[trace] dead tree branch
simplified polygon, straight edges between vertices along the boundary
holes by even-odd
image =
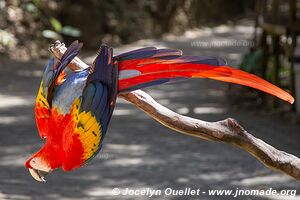
[[[272,169],[282,171],[282,172],[291,176],[300,181],[300,159],[294,155],[278,150],[260,139],[255,137],[249,133],[234,119],[230,118],[216,122],[208,122],[181,115],[172,111],[158,103],[150,95],[140,90],[138,90],[133,92],[120,95],[119,96],[133,104],[157,121],[167,127],[181,133],[192,136],[198,137],[205,140],[216,141],[226,143],[240,148],[251,154],[266,166]],[[67,48],[63,45],[52,45],[51,50],[56,58],[60,58],[63,53]],[[87,65],[78,58],[77,58],[71,62],[70,67],[74,70],[79,70],[87,67]]]

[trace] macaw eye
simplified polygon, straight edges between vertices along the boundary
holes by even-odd
[[[30,166],[34,169],[47,172],[51,171],[51,169],[46,162],[46,160],[45,162],[42,158],[38,157],[34,157],[34,159],[33,157],[29,163]]]

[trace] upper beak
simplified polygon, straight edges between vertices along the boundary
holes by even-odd
[[[38,181],[41,182],[46,182],[46,181],[44,177],[45,176],[50,173],[45,171],[44,171],[31,168],[29,168],[29,171],[33,178]]]

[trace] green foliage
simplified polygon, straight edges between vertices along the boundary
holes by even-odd
[[[42,33],[43,37],[54,40],[61,40],[62,38],[62,36],[56,32],[52,30],[46,29],[47,30],[43,30]]]
[[[244,55],[243,59],[240,65],[242,70],[259,75],[260,77],[263,68],[262,64],[263,56],[263,52],[261,48],[259,48],[255,50],[255,51],[247,53],[248,54]],[[271,56],[268,61],[266,75],[265,79],[272,81],[274,81],[275,77],[275,60],[274,56]],[[280,80],[284,79],[284,78],[288,77],[288,68],[281,63],[283,62],[280,62],[279,73]]]
[[[36,6],[34,6],[36,5],[32,3],[28,3],[24,5],[26,11],[27,11],[34,14],[34,13],[38,12],[38,10]]]
[[[271,56],[269,60],[268,67],[269,65],[266,76],[267,80],[275,80],[275,57],[273,56]],[[279,70],[279,75],[280,79],[278,80],[282,80],[282,78],[284,78],[288,76],[289,71],[287,67],[281,62],[280,61]]]
[[[59,39],[61,40],[63,35],[71,37],[79,37],[81,36],[81,32],[78,28],[71,26],[63,26],[61,22],[57,19],[54,17],[50,17],[49,21],[53,29],[54,30],[44,29],[42,33],[43,37],[51,39]]]
[[[79,37],[81,36],[81,32],[78,28],[70,26],[65,26],[61,28],[61,33],[67,36],[75,37]]]
[[[62,24],[54,17],[51,17],[49,20],[53,28],[56,32],[61,32],[62,28]]]
[[[253,52],[250,52],[246,54],[243,58],[242,63],[240,65],[242,70],[249,72],[260,72],[262,67],[262,55],[263,57],[262,50],[260,49],[258,49]]]

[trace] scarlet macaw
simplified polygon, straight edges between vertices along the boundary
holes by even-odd
[[[118,93],[127,92],[146,87],[189,78],[207,78],[244,85],[258,89],[278,97],[290,103],[294,101],[293,97],[286,92],[262,79],[254,75],[226,66],[226,62],[220,58],[195,56],[183,56],[181,50],[161,49],[150,47],[139,49],[121,54],[113,57],[113,49],[102,45],[94,62],[89,68],[70,72],[68,65],[79,52],[82,44],[75,41],[69,47],[60,60],[50,59],[46,67],[40,86],[36,101],[35,111],[38,130],[41,138],[46,139],[45,145],[27,161],[25,165],[29,170],[32,176],[38,181],[44,181],[44,176],[53,170],[60,167],[67,172],[83,165],[93,158],[101,149],[108,125],[112,115]]]

